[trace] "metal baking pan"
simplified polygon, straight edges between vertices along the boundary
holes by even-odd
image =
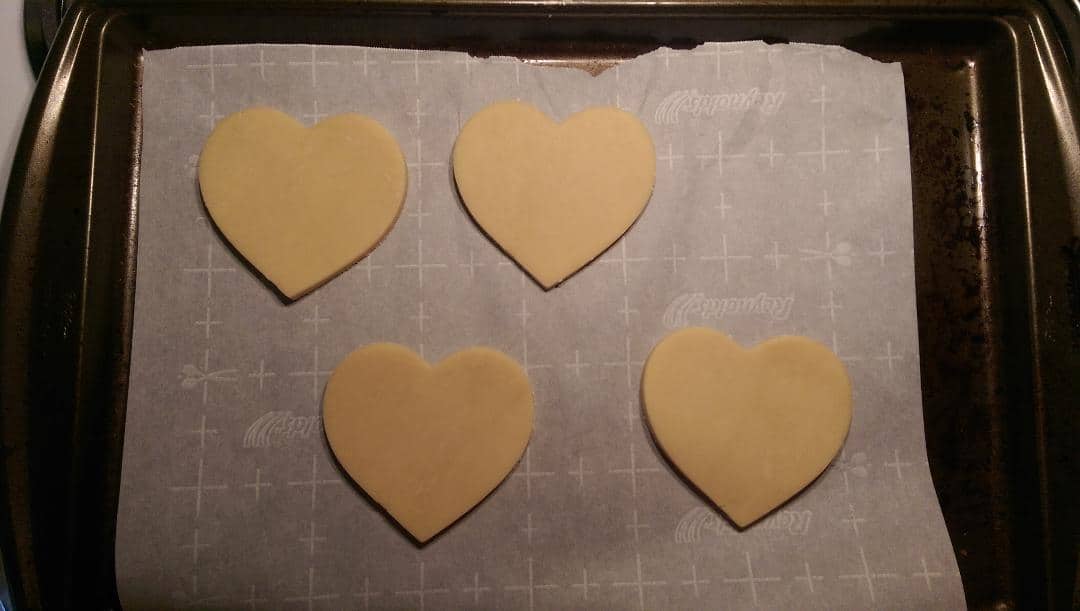
[[[43,70],[16,156],[0,229],[0,543],[17,608],[117,608],[113,547],[131,338],[140,147],[140,59],[143,49],[218,43],[290,42],[452,49],[533,57],[597,60],[631,56],[661,45],[688,47],[700,42],[757,39],[837,44],[881,60],[903,62],[907,91],[913,176],[917,290],[925,422],[931,470],[959,562],[968,602],[974,608],[1069,608],[1080,604],[1076,582],[1080,475],[1075,451],[1080,434],[1080,152],[1075,67],[1071,64],[1078,21],[1065,3],[1048,8],[1032,0],[814,0],[549,2],[280,0],[263,2],[129,0],[75,3],[66,14]]]

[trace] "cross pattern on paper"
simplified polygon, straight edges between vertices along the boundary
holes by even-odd
[[[309,56],[306,60],[288,61],[289,67],[299,67],[308,69],[310,72],[311,86],[314,87],[318,84],[318,68],[321,66],[337,66],[339,62],[328,60],[319,60],[317,56],[319,45],[309,45],[308,51]]]
[[[192,388],[202,385],[202,404],[206,405],[208,401],[210,383],[232,383],[237,382],[237,369],[221,369],[211,370],[209,365],[210,359],[210,348],[204,350],[201,368],[193,364],[184,365],[180,376],[182,388]]]
[[[723,131],[717,131],[716,154],[707,153],[697,155],[701,168],[706,168],[708,163],[714,161],[716,162],[717,173],[722,176],[724,172],[724,165],[727,160],[732,159],[741,159],[747,156],[745,153],[725,153]]]
[[[900,458],[899,450],[894,448],[893,453],[893,459],[891,462],[887,461],[883,464],[884,467],[894,469],[896,475],[897,481],[903,481],[903,468],[914,465],[912,462],[901,461]]]
[[[423,211],[423,196],[417,196],[416,201],[416,210],[408,213],[408,216],[416,220],[418,231],[423,229],[423,218],[431,215],[432,213]]]
[[[817,206],[821,208],[824,217],[828,217],[831,209],[835,204],[834,202],[830,200],[829,195],[827,189],[823,189],[821,201],[816,203]]]
[[[214,249],[212,244],[208,244],[206,248],[206,258],[207,264],[203,267],[183,268],[182,272],[205,275],[206,283],[206,288],[205,299],[209,301],[212,295],[214,276],[216,274],[222,274],[236,272],[235,268],[229,267],[218,267],[214,265],[213,258],[213,251]]]
[[[414,263],[400,264],[394,266],[399,269],[415,270],[417,276],[418,288],[423,289],[424,283],[425,271],[431,269],[446,269],[448,264],[442,263],[433,263],[429,261],[425,261],[424,256],[423,239],[417,239],[417,255]]]
[[[593,474],[593,471],[587,470],[585,468],[585,460],[583,456],[579,456],[577,462],[576,469],[568,471],[568,475],[573,476],[577,481],[577,487],[579,491],[583,491],[585,488],[585,476]]]
[[[720,214],[720,220],[722,221],[726,220],[727,212],[735,208],[731,205],[727,204],[726,192],[721,191],[719,195],[719,204],[714,205],[714,209],[719,210]]]
[[[421,105],[421,101],[418,96],[415,100],[414,108],[411,110],[406,112],[406,114],[414,119],[416,132],[420,132],[423,117],[430,115],[430,113],[422,110]]]
[[[195,326],[200,326],[204,328],[205,339],[210,340],[211,338],[211,331],[212,327],[225,324],[222,321],[214,319],[211,314],[211,308],[208,303],[205,308],[205,317],[201,320],[195,321]]]
[[[581,572],[582,580],[580,583],[574,583],[570,585],[570,588],[575,589],[581,589],[583,600],[589,600],[589,592],[590,588],[594,589],[600,587],[600,583],[590,581],[587,568],[583,567]]]
[[[639,313],[639,310],[630,308],[629,295],[624,295],[622,307],[616,311],[622,316],[624,322],[624,326],[629,328],[631,323],[631,316]]]
[[[924,580],[926,586],[927,592],[933,592],[933,584],[932,579],[943,577],[943,573],[936,571],[929,571],[925,557],[921,557],[920,562],[922,570],[919,572],[912,573],[912,577]]]
[[[276,62],[267,62],[265,55],[265,49],[259,46],[258,53],[258,61],[254,62],[249,62],[248,66],[258,69],[261,80],[266,81],[266,67],[271,66],[276,66]]]
[[[561,587],[557,584],[545,583],[536,583],[534,576],[533,557],[527,558],[527,583],[522,584],[508,585],[503,588],[509,592],[527,592],[528,608],[531,611],[535,610],[535,600],[537,591],[551,590]]]
[[[599,259],[598,262],[605,265],[617,265],[620,271],[623,284],[628,284],[628,278],[629,266],[650,261],[650,258],[641,256],[633,257],[628,256],[626,243],[628,239],[624,236],[619,243],[619,256],[613,256]]]
[[[581,361],[580,350],[574,349],[574,361],[570,363],[565,363],[563,366],[571,370],[576,378],[580,378],[582,370],[591,366],[591,363]]]
[[[184,66],[189,70],[205,70],[209,80],[209,86],[210,94],[214,95],[216,91],[217,70],[221,68],[233,68],[238,65],[233,62],[225,62],[217,61],[215,55],[217,47],[213,46],[206,47],[208,54],[208,60],[204,63],[191,63]]]
[[[691,564],[691,579],[682,581],[683,586],[692,588],[694,598],[696,599],[700,598],[701,591],[705,588],[702,587],[709,584],[709,580],[699,578],[696,564]]]
[[[664,162],[667,166],[669,170],[674,170],[676,163],[684,159],[684,155],[674,153],[674,146],[670,141],[667,145],[665,154],[659,155],[656,156],[657,161]]]
[[[878,246],[876,250],[870,250],[866,251],[866,256],[878,259],[879,267],[885,268],[886,258],[897,253],[895,252],[897,251],[887,250],[885,246],[884,238],[883,236],[879,238]]]
[[[234,83],[260,83],[271,96],[281,86],[296,90],[276,103],[310,125],[335,112],[361,112],[369,101],[376,116],[399,116],[412,190],[396,240],[356,264],[364,298],[403,291],[409,300],[361,313],[324,291],[287,307],[260,303],[257,284],[242,281],[202,208],[179,205],[172,223],[153,202],[140,202],[141,237],[181,223],[197,237],[160,269],[140,258],[139,295],[154,290],[153,269],[176,285],[186,309],[176,323],[164,317],[162,339],[174,346],[183,404],[165,403],[175,414],[162,436],[178,456],[192,455],[179,476],[157,480],[168,503],[195,510],[161,555],[163,567],[183,581],[181,603],[238,608],[428,607],[533,608],[691,605],[709,609],[737,594],[756,604],[781,606],[808,594],[841,606],[892,606],[901,588],[916,604],[947,600],[959,581],[932,537],[915,537],[897,555],[883,556],[890,530],[902,527],[922,535],[933,531],[878,506],[874,496],[881,485],[903,496],[929,485],[919,452],[900,431],[887,449],[868,448],[857,435],[848,440],[825,495],[805,495],[817,531],[846,542],[839,560],[812,564],[792,518],[803,510],[782,510],[753,528],[770,540],[768,553],[751,544],[737,552],[700,555],[672,534],[672,517],[655,506],[672,488],[640,479],[666,470],[636,453],[642,418],[637,386],[648,349],[669,330],[660,322],[677,291],[703,294],[708,301],[794,294],[790,321],[737,312],[710,319],[706,305],[685,323],[730,328],[743,339],[797,331],[829,340],[865,399],[870,375],[881,385],[908,383],[917,360],[914,332],[885,316],[880,333],[864,338],[857,326],[868,308],[889,297],[888,279],[910,271],[908,235],[895,231],[905,183],[890,180],[906,143],[892,125],[851,125],[844,113],[878,90],[848,92],[839,77],[847,52],[774,46],[712,45],[688,52],[661,50],[649,62],[650,77],[661,82],[688,66],[699,80],[646,93],[632,61],[615,67],[608,84],[550,107],[557,116],[594,104],[627,104],[655,132],[658,178],[649,213],[592,264],[595,273],[576,276],[557,291],[540,292],[512,261],[457,243],[457,235],[445,233],[444,203],[454,203],[443,114],[467,120],[439,66],[479,85],[491,77],[523,100],[537,102],[535,88],[552,84],[515,59],[488,60],[423,52],[308,46],[239,49],[185,51],[178,72],[204,94],[177,109],[177,123],[199,134],[248,101]],[[293,417],[295,396],[316,406],[337,353],[362,343],[415,337],[422,357],[433,313],[444,328],[466,292],[489,290],[488,268],[513,270],[521,290],[500,293],[492,336],[456,337],[455,342],[522,341],[518,357],[552,417],[569,417],[576,446],[545,445],[536,462],[528,449],[509,478],[524,482],[503,542],[490,548],[491,564],[449,557],[437,547],[402,555],[374,539],[338,543],[335,512],[319,511],[340,499],[319,489],[344,483],[325,454],[316,411]],[[233,555],[242,533],[221,512],[241,501],[271,514],[287,503],[296,511],[294,526],[273,542],[289,552],[288,574],[271,581],[243,578],[227,599],[205,579]],[[314,425],[314,433],[237,456],[240,468],[221,460],[239,438],[226,409],[242,410],[245,425],[271,410]],[[605,527],[625,547],[619,562],[599,553],[588,533],[573,538],[583,557],[561,556],[574,507],[601,503],[621,508]],[[778,87],[787,97],[776,110],[714,106],[747,96],[739,73],[769,61],[769,70],[783,70],[794,54],[809,58],[796,63],[807,79],[778,78],[751,83],[760,93]],[[256,315],[309,340],[286,348],[236,347],[249,322],[231,309],[253,303]],[[569,304],[584,317],[586,332],[555,351],[530,318],[551,322]],[[314,563],[367,545],[386,562],[375,573]],[[388,73],[404,77],[405,86],[369,98],[337,96],[338,78],[373,90]],[[186,146],[171,164],[194,189],[199,149]],[[708,544],[731,530],[701,517],[691,541]],[[661,122],[657,103],[684,88],[691,96]],[[849,165],[868,175],[866,190],[853,191],[840,169]],[[608,383],[600,397],[571,401],[567,389]],[[774,208],[790,212],[791,226],[775,231],[762,221]],[[667,215],[689,198],[707,209],[701,216]],[[806,186],[790,198],[769,190],[796,177]],[[602,421],[605,443],[572,427]],[[681,234],[664,233],[657,223],[689,223]],[[614,346],[593,342],[593,326],[615,339]],[[708,189],[674,189],[677,184],[712,181]],[[304,475],[281,470],[299,455]],[[499,512],[499,499],[500,486],[482,513]],[[806,113],[810,121],[792,122],[787,112]],[[894,563],[888,570],[870,563],[872,557]],[[364,520],[363,536],[382,522]],[[139,303],[136,320],[152,312]],[[427,346],[444,353],[458,345]],[[148,153],[159,139],[147,135]],[[535,363],[538,353],[553,364]]]
[[[695,56],[712,58],[714,62],[715,73],[715,77],[719,79],[721,77],[724,66],[725,58],[729,56],[741,55],[743,51],[737,48],[732,48],[719,44],[714,44],[700,50],[692,52]]]
[[[435,65],[441,63],[438,59],[421,59],[420,49],[410,51],[411,59],[407,60],[391,60],[389,64],[396,65],[411,65],[413,69],[414,84],[420,84],[420,66],[425,65]]]
[[[372,284],[373,278],[373,273],[375,270],[382,269],[383,265],[375,265],[374,262],[375,253],[373,250],[363,257],[360,263],[356,266],[363,271],[368,285]]]
[[[199,537],[199,529],[195,527],[191,543],[187,543],[180,546],[181,550],[191,549],[192,563],[193,566],[197,566],[200,550],[210,547],[212,545],[205,542],[201,543]]]
[[[360,600],[364,610],[369,611],[371,604],[371,600],[381,595],[381,592],[371,590],[369,577],[363,577],[363,589],[359,592],[354,592],[353,597]]]
[[[316,544],[327,540],[327,537],[316,535],[317,526],[315,520],[309,520],[309,530],[307,534],[299,538],[299,541],[303,542],[308,550],[307,552],[309,556],[314,556],[316,549]]]
[[[826,128],[823,124],[820,129],[820,148],[814,150],[797,152],[796,155],[816,157],[819,159],[822,174],[827,171],[829,159],[834,156],[847,155],[850,151],[847,149],[829,148],[826,132]]]
[[[724,578],[722,582],[730,584],[748,584],[751,593],[753,602],[755,606],[759,604],[758,589],[758,584],[763,584],[783,581],[782,578],[776,576],[768,577],[763,577],[755,576],[749,552],[745,552],[746,568],[747,572],[746,576],[740,577]]]
[[[322,380],[332,374],[332,370],[321,369],[320,365],[319,350],[318,346],[313,346],[312,351],[311,368],[308,370],[291,371],[288,375],[292,377],[304,378],[305,377],[311,379],[311,390],[312,400],[316,407],[318,407],[320,395],[320,391],[322,387]]]
[[[303,324],[308,324],[312,326],[313,332],[316,336],[319,334],[319,327],[321,324],[331,322],[329,317],[320,316],[320,306],[316,303],[310,316],[302,319]]]
[[[818,62],[818,71],[823,78],[825,74],[825,60],[826,56],[833,57],[837,56],[841,50],[836,48],[822,45],[813,45],[812,47],[796,51],[793,55],[798,56],[812,56],[817,58]]]
[[[360,51],[361,55],[361,59],[353,60],[352,64],[355,66],[361,66],[362,74],[365,78],[369,75],[369,66],[373,66],[379,64],[376,61],[369,59],[369,55],[370,49],[366,47],[362,47]]]
[[[894,572],[876,572],[872,570],[867,560],[863,546],[858,547],[861,566],[861,573],[842,574],[837,577],[841,580],[856,580],[862,583],[866,587],[871,603],[876,602],[877,596],[875,585],[876,581],[880,579],[894,579],[900,576]]]
[[[833,100],[828,97],[826,87],[823,83],[820,87],[817,97],[810,99],[809,103],[814,104],[819,106],[821,119],[824,120],[826,113],[827,104]]]
[[[632,532],[635,544],[640,542],[640,530],[650,528],[650,525],[639,522],[638,510],[636,508],[632,510],[632,518],[631,522],[625,525],[626,529]]]
[[[848,508],[848,515],[840,520],[841,522],[849,525],[853,532],[855,537],[858,538],[860,533],[859,529],[861,524],[867,522],[867,519],[858,516],[854,504],[849,503]]]
[[[538,478],[550,477],[556,474],[552,471],[537,471],[532,468],[531,451],[531,446],[526,449],[524,459],[519,462],[518,469],[510,477],[523,479],[525,483],[526,499],[532,499],[533,479]]]
[[[462,591],[471,595],[472,601],[474,606],[478,606],[480,604],[481,596],[485,593],[491,591],[491,586],[480,586],[480,577],[478,572],[474,572],[473,577],[472,585],[462,588]]]
[[[826,276],[829,281],[833,280],[833,266],[850,267],[855,255],[849,242],[843,241],[833,244],[830,232],[826,231],[824,235],[824,248],[820,250],[805,248],[800,249],[801,259],[810,262],[823,261],[825,265]]]
[[[790,255],[780,252],[779,242],[773,241],[773,247],[771,251],[765,255],[762,256],[772,264],[774,271],[778,271],[779,270],[784,259],[790,257]]]
[[[272,486],[272,483],[268,482],[262,482],[261,468],[255,468],[255,477],[252,482],[243,484],[242,487],[247,488],[252,488],[254,495],[254,500],[257,505],[260,501],[262,488],[267,488]]]
[[[318,457],[313,455],[312,458],[311,479],[307,480],[297,480],[286,482],[289,487],[310,487],[310,508],[313,513],[315,511],[317,502],[317,494],[319,486],[334,485],[341,485],[343,481],[339,478],[318,478]]]
[[[678,274],[678,266],[679,262],[686,261],[687,257],[683,256],[679,256],[678,246],[676,242],[672,242],[670,255],[663,258],[664,261],[670,262],[672,274]]]
[[[521,82],[521,70],[523,62],[517,58],[513,57],[507,57],[503,58],[499,58],[492,60],[496,63],[511,65],[514,69],[514,81],[515,85],[520,86]]]
[[[526,522],[525,526],[521,529],[526,535],[526,539],[529,546],[531,546],[533,542],[533,534],[539,529],[533,526],[532,513],[530,512],[526,514]]]
[[[843,309],[842,304],[835,301],[834,297],[835,297],[833,289],[829,289],[827,302],[819,306],[819,308],[827,312],[832,323],[836,323],[836,311]]]
[[[526,298],[521,297],[520,308],[516,315],[521,321],[522,352],[521,363],[527,374],[534,370],[548,369],[552,366],[545,364],[540,364],[530,361],[528,347],[528,337],[527,324],[528,318],[532,315],[528,310]]]
[[[628,431],[633,431],[635,427],[635,422],[640,421],[639,410],[639,406],[637,401],[633,399],[629,399],[625,402],[626,408],[626,418]]]
[[[200,424],[198,428],[184,432],[189,435],[196,435],[199,439],[199,451],[201,452],[205,449],[207,436],[217,435],[219,433],[218,429],[208,429],[206,426],[206,414],[202,414],[200,417]]]
[[[247,598],[240,600],[240,604],[245,605],[248,609],[253,610],[258,609],[262,605],[269,602],[269,598],[258,596],[256,585],[249,585],[249,594]]]
[[[893,151],[890,147],[882,147],[879,134],[874,134],[874,147],[863,149],[864,154],[865,153],[873,154],[875,160],[875,164],[881,164],[882,154]]]
[[[636,591],[640,610],[644,611],[647,607],[645,601],[646,588],[667,586],[667,580],[649,580],[644,578],[640,553],[635,553],[636,573],[636,579],[632,581],[625,581],[613,582],[612,586],[616,588],[634,588]]]
[[[887,366],[888,370],[891,374],[894,369],[894,363],[903,360],[903,356],[899,354],[893,353],[892,341],[886,341],[884,354],[873,357],[875,361],[884,362]]]
[[[469,277],[470,282],[474,280],[476,275],[476,269],[478,268],[487,267],[486,263],[477,262],[475,259],[475,252],[470,248],[468,263],[459,263],[459,266],[466,269]]]
[[[318,100],[313,100],[310,112],[302,113],[301,116],[309,126],[313,126],[329,116],[329,114],[324,112],[320,112],[318,102]]]
[[[866,477],[870,467],[867,457],[863,452],[857,452],[849,457],[846,449],[842,449],[840,457],[835,460],[834,464],[841,474],[844,485],[844,491],[849,494],[851,490],[849,475],[852,474],[862,477]],[[834,353],[840,354],[834,348]]]
[[[173,492],[190,492],[194,501],[195,518],[198,519],[201,514],[204,492],[211,491],[219,491],[228,489],[228,484],[209,484],[204,481],[204,459],[201,455],[198,459],[195,484],[191,485],[186,485],[172,486],[168,489]]]
[[[768,160],[769,168],[773,168],[775,165],[775,160],[780,157],[785,157],[784,153],[777,152],[775,149],[775,140],[770,137],[769,142],[768,152],[759,153],[759,158],[765,158]]]
[[[631,488],[631,497],[637,499],[639,488],[638,481],[638,475],[645,473],[657,473],[663,470],[658,467],[638,467],[635,448],[635,443],[629,443],[629,467],[612,469],[609,472],[613,474],[624,475],[628,475]]]
[[[715,255],[707,255],[699,257],[701,261],[711,262],[715,261],[719,261],[723,272],[723,278],[725,283],[729,282],[730,276],[730,262],[735,261],[744,261],[752,259],[752,255],[738,255],[730,254],[728,249],[727,234],[721,234],[720,245],[720,253]]]
[[[426,586],[425,563],[421,560],[418,564],[419,580],[418,588],[405,590],[400,590],[393,592],[397,596],[404,596],[415,600],[420,611],[424,611],[429,597],[446,594],[452,591],[448,588],[432,588]]]
[[[309,566],[307,573],[307,585],[305,594],[290,596],[283,599],[286,603],[304,602],[309,611],[314,610],[314,603],[318,601],[333,600],[340,598],[340,594],[336,593],[317,593],[315,587],[315,567]]]
[[[815,593],[815,582],[820,582],[824,580],[824,577],[820,575],[815,575],[812,573],[810,565],[808,561],[804,561],[804,573],[794,577],[795,581],[800,582],[805,582],[807,588],[810,594]]]
[[[423,187],[424,168],[437,168],[446,166],[446,162],[440,161],[425,161],[423,154],[423,142],[419,137],[415,141],[415,155],[412,161],[407,162],[407,166],[409,170],[409,179],[411,184],[413,176],[416,180],[416,188],[418,193]]]
[[[265,359],[260,359],[258,371],[249,373],[248,376],[257,380],[259,393],[263,392],[265,380],[276,376],[276,373],[271,371],[267,371],[265,367]]]
[[[625,338],[623,359],[619,361],[608,361],[603,363],[604,367],[621,368],[624,370],[626,387],[628,389],[632,388],[635,376],[644,362],[632,359],[631,346],[631,336],[626,334]]]
[[[206,132],[213,132],[215,127],[217,126],[217,122],[225,118],[225,114],[220,112],[216,104],[213,98],[207,106],[206,112],[199,114],[199,120],[206,123]],[[194,167],[198,169],[198,164]]]

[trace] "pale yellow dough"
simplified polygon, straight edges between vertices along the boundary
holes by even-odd
[[[852,412],[851,385],[843,364],[829,349],[807,338],[794,336],[774,337],[747,351],[721,332],[703,328],[688,328],[669,335],[654,348],[643,368],[642,395],[649,426],[663,451],[678,470],[741,528],[753,523],[798,493],[827,467],[841,447],[848,432]]]
[[[649,132],[634,115],[613,107],[597,107],[578,112],[559,125],[534,106],[518,102],[502,102],[486,107],[468,120],[457,138],[452,156],[453,174],[465,206],[482,229],[546,289],[555,286],[605,251],[628,229],[644,209],[651,195],[655,176],[655,152]]]
[[[339,364],[328,381],[322,405],[325,431],[334,454],[352,479],[420,543],[445,529],[488,495],[508,474],[523,453],[531,435],[533,419],[533,398],[527,375],[515,361],[495,350],[476,347],[462,350],[431,366],[409,349],[396,344],[380,343],[357,349]]]
[[[371,251],[395,223],[404,202],[407,179],[405,160],[393,136],[376,121],[357,114],[342,114],[326,119],[309,129],[281,111],[267,108],[251,108],[223,118],[208,138],[200,156],[198,172],[203,200],[213,221],[237,251],[289,299],[297,299],[339,273]]]

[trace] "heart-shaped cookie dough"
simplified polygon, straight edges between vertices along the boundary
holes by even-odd
[[[333,452],[350,477],[421,544],[450,525],[487,496],[507,476],[524,451],[532,431],[533,399],[527,375],[515,361],[496,350],[475,347],[457,352],[432,367],[406,347],[383,342],[360,348],[344,359],[329,378],[323,400],[324,428]]]
[[[722,333],[706,328],[688,328],[669,335],[656,346],[646,361],[642,381],[642,395],[649,426],[665,455],[681,473],[740,527],[749,525],[778,507],[814,480],[826,468],[844,443],[851,420],[851,385],[843,364],[829,349],[807,338],[792,336],[775,337],[747,350]]]
[[[403,206],[408,175],[404,158],[393,136],[376,121],[358,114],[343,114],[327,118],[310,129],[280,111],[267,108],[252,108],[228,116],[219,123],[209,137],[200,156],[198,172],[202,195],[210,217],[236,250],[289,299],[297,299],[339,273],[371,251],[393,226]]]
[[[452,155],[453,174],[463,201],[474,220],[498,245],[546,289],[555,286],[605,251],[633,224],[650,199],[655,177],[655,153],[651,137],[642,123],[634,115],[613,107],[599,107],[582,110],[559,125],[535,107],[520,102],[502,102],[486,107],[468,120],[458,136]]]

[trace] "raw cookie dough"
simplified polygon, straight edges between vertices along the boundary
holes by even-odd
[[[486,107],[468,120],[455,142],[452,159],[454,177],[465,206],[480,227],[546,289],[555,286],[609,248],[637,219],[651,196],[655,175],[655,152],[649,132],[635,116],[612,106],[585,109],[559,124],[533,106],[518,102],[502,102]]]
[[[323,423],[331,448],[350,477],[420,543],[427,541],[479,503],[507,476],[524,451],[532,431],[533,398],[527,375],[515,361],[494,349],[475,347],[462,350],[431,366],[405,346],[381,342],[355,350],[337,366],[328,381],[323,400]]]
[[[393,136],[376,121],[358,114],[341,114],[324,120],[309,129],[286,114],[270,108],[252,108],[231,115],[220,121],[209,137],[200,156],[198,174],[203,199],[212,220],[235,248],[288,299],[297,299],[339,273],[371,251],[394,225],[404,202],[407,179],[406,162]]]
[[[852,410],[851,385],[843,364],[829,349],[805,337],[777,336],[746,350],[727,336],[707,328],[689,328],[673,332],[655,347],[645,363],[642,382],[642,396],[650,429],[668,459],[692,483],[741,528],[751,524],[791,498],[823,472],[840,449],[848,432]]]

